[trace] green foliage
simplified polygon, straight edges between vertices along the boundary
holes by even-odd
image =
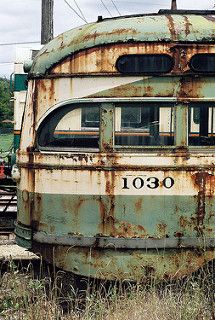
[[[4,78],[0,78],[0,128],[11,127],[13,126],[12,123],[5,123],[1,121],[8,120],[12,120],[13,118],[13,107],[10,102],[10,82],[8,79]]]
[[[0,155],[3,152],[8,151],[13,145],[13,136],[12,132],[11,134],[1,134],[1,131],[0,133]],[[1,126],[0,128],[1,130]]]

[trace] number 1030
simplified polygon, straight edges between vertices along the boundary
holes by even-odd
[[[155,189],[159,187],[159,186],[163,186],[164,188],[169,189],[173,187],[174,183],[174,179],[171,177],[167,177],[162,180],[160,180],[156,177],[150,177],[143,179],[145,178],[140,177],[136,177],[132,180],[131,180],[126,177],[121,179],[123,180],[123,188],[121,189],[131,189],[129,188],[141,189],[145,187],[149,188],[150,189]]]

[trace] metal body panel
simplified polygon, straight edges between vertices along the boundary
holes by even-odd
[[[212,112],[215,102],[213,74],[194,74],[189,67],[189,62],[192,56],[198,53],[215,53],[214,44],[214,17],[207,15],[160,15],[112,19],[90,24],[67,32],[52,41],[40,51],[31,69],[20,147],[18,154],[18,166],[22,176],[18,184],[18,209],[17,238],[20,244],[44,255],[45,259],[55,263],[59,267],[82,275],[110,279],[126,279],[139,280],[153,275],[159,278],[182,276],[197,269],[214,258],[215,180],[214,176],[215,162],[214,145],[201,144],[190,146],[188,127],[190,106],[197,105],[210,106]],[[148,104],[150,109],[157,105],[170,106],[173,110],[173,124],[174,142],[170,145],[143,145],[133,146],[115,145],[114,118],[118,116],[114,109],[118,102],[128,105],[134,101],[142,105]],[[100,110],[101,129],[95,128],[100,140],[97,148],[67,148],[41,147],[38,141],[41,127],[51,125],[47,120],[68,105],[72,108],[82,106],[90,108],[96,105]],[[122,75],[116,70],[115,63],[120,55],[140,53],[167,54],[174,58],[175,64],[170,74],[136,75]],[[73,128],[76,134],[82,123],[79,123]],[[198,124],[193,122],[193,127],[198,129]],[[213,129],[207,134],[213,137]],[[211,129],[214,125],[214,118],[211,122]],[[108,249],[111,243],[116,246]]]
[[[27,98],[25,117],[29,117],[24,122],[28,132],[34,129],[35,125],[41,122],[44,117],[50,112],[59,106],[68,103],[79,103],[82,101],[76,99],[83,98],[82,102],[96,102],[93,99],[113,98],[120,99],[131,97],[130,101],[135,98],[144,101],[161,102],[179,101],[185,104],[190,101],[200,102],[203,101],[215,101],[213,86],[214,86],[214,77],[189,77],[185,79],[184,77],[144,77],[142,80],[141,77],[110,77],[74,78],[43,79],[35,81],[29,81],[29,86]],[[31,146],[33,140],[31,134],[23,135],[21,142],[25,145]],[[36,104],[34,108],[35,112],[32,114],[32,105],[35,100]]]
[[[92,23],[66,32],[60,35],[49,43],[41,50],[33,64],[30,74],[31,77],[40,77],[45,75],[50,69],[53,66],[69,56],[74,54],[79,51],[98,46],[102,46],[110,44],[120,43],[139,42],[207,42],[209,43],[214,41],[214,24],[213,17],[208,16],[188,15],[161,15],[157,15],[132,17],[106,20],[98,23]]]
[[[80,195],[56,194],[28,193],[28,198],[34,206],[34,211],[31,215],[31,224],[34,228],[36,233],[37,229],[48,235],[61,235],[66,236],[71,235],[75,235],[96,237],[96,235],[130,238],[150,238],[157,239],[166,238],[197,237],[200,233],[202,237],[209,238],[214,236],[214,198],[206,196],[204,206],[204,216],[202,219],[198,214],[198,208],[199,204],[198,195],[188,196],[169,195],[165,196],[159,195],[120,195],[114,196],[114,208],[112,208],[113,204],[109,201],[110,196],[106,195]],[[21,213],[19,217],[20,221],[23,221],[29,209],[29,205],[26,200],[20,208]],[[22,193],[18,195],[22,201]],[[150,205],[153,200],[154,206]]]
[[[194,272],[208,261],[214,260],[214,249],[210,249],[206,251],[202,250],[186,250],[182,249],[176,250],[158,249],[150,250],[114,250],[112,249],[100,250],[92,248],[77,248],[58,246],[54,246],[49,245],[45,246],[39,246],[35,244],[34,251],[37,252],[38,248],[42,248],[40,250],[43,256],[47,257],[48,261],[56,263],[60,268],[77,274],[86,275],[96,278],[110,280],[118,280],[145,281],[148,279],[152,278],[164,280],[165,279],[182,278],[188,274]]]
[[[162,273],[169,277],[174,275],[181,276],[188,273],[188,260],[193,259],[193,265],[189,268],[189,272],[194,271],[204,263],[214,258],[213,241],[209,243],[209,239],[214,239],[214,214],[215,210],[214,193],[214,166],[211,166],[214,156],[207,157],[191,156],[186,162],[186,171],[180,156],[177,166],[175,162],[176,156],[149,156],[141,154],[132,154],[118,156],[113,154],[109,159],[104,155],[100,158],[97,154],[83,155],[67,155],[59,157],[54,154],[36,154],[34,158],[34,166],[28,169],[28,165],[23,163],[26,156],[22,155],[21,165],[22,169],[18,195],[20,205],[19,210],[19,223],[27,224],[33,228],[33,245],[38,249],[37,243],[46,243],[46,249],[41,249],[47,259],[47,247],[54,246],[54,259],[58,266],[75,273],[110,279],[128,277],[133,280],[143,279],[149,265],[154,269],[153,274],[159,277]],[[100,246],[96,240],[98,236],[103,236],[111,243],[110,237],[117,239],[124,239],[124,247],[113,250],[105,249],[102,255],[99,251]],[[156,176],[160,182],[159,188],[153,190],[145,186],[136,190],[132,185],[132,180],[139,176],[146,180],[149,176]],[[80,249],[80,242],[68,243],[71,236],[79,237],[79,241],[88,237],[92,237],[92,242],[85,243],[86,248]],[[169,189],[164,187],[162,182],[167,177],[172,177],[176,183]],[[137,239],[136,250],[126,253],[129,249],[128,239]],[[123,177],[128,177],[128,189],[123,189]],[[167,266],[168,259],[176,259],[177,255],[178,262]],[[201,173],[196,169],[201,158],[201,166],[205,166]],[[60,244],[65,246],[65,254],[57,248]],[[201,190],[204,190],[204,209],[201,203],[202,197]],[[200,174],[205,182],[199,184]],[[179,266],[185,258],[181,273]],[[193,246],[196,250],[190,251],[189,246]],[[150,171],[143,170],[148,167],[152,166]],[[172,248],[178,251],[170,254]],[[161,260],[166,260],[165,264],[161,264]],[[189,237],[184,242],[183,237]],[[99,264],[104,270],[100,271]],[[161,249],[164,241],[166,245]],[[76,245],[80,251],[75,250]],[[162,242],[159,246],[159,238]],[[90,252],[94,252],[93,258]],[[50,169],[46,167],[49,163]],[[171,170],[171,166],[176,168]],[[58,241],[58,237],[63,240]],[[151,241],[151,245],[146,240]],[[154,246],[154,251],[150,246]],[[199,254],[195,253],[199,249]],[[88,246],[92,247],[89,251]],[[132,162],[134,167],[132,171]],[[89,271],[89,262],[91,267]]]
[[[15,74],[14,79],[14,91],[18,92],[21,91],[27,91],[27,74]]]
[[[193,72],[189,68],[189,63],[193,55],[207,52],[210,53],[214,53],[214,46],[211,44],[200,44],[198,45],[178,43],[180,44],[170,43],[161,43],[158,41],[150,43],[135,43],[125,44],[123,43],[106,46],[100,46],[88,49],[88,50],[79,52],[68,57],[63,60],[56,66],[55,65],[49,70],[49,78],[59,75],[64,76],[69,74],[78,76],[85,75],[96,75],[108,73],[114,75],[118,75],[120,74],[116,67],[117,58],[124,55],[149,54],[167,54],[174,59],[174,64],[172,70],[168,73],[173,75],[178,74],[184,74],[186,71],[186,75]]]

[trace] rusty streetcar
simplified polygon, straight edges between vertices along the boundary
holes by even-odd
[[[102,19],[61,34],[42,49],[35,59],[28,75],[28,90],[22,125],[21,140],[17,156],[19,174],[15,177],[18,184],[18,219],[16,227],[17,243],[41,255],[48,261],[63,269],[79,275],[103,279],[129,279],[137,281],[149,276],[160,278],[182,276],[194,271],[215,258],[214,156],[215,152],[215,11],[176,11],[160,10],[158,14],[152,14]]]

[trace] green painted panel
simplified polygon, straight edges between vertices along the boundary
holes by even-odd
[[[139,237],[163,239],[174,239],[182,236],[194,239],[197,235],[197,212],[198,197],[184,196],[99,196],[82,195],[36,194],[18,191],[18,221],[22,227],[17,229],[18,235],[17,242],[23,246],[31,247],[31,232],[30,223],[34,231],[41,230],[45,235],[62,236],[95,236],[102,235],[108,236],[140,238]],[[33,242],[32,250],[41,254],[45,260],[56,264],[56,266],[83,276],[87,276],[104,279],[129,279],[139,281],[153,276],[159,280],[170,277],[182,277],[194,271],[215,257],[214,249],[201,247],[197,250],[189,250],[179,246],[174,250],[165,248],[159,249],[145,249],[131,250],[106,248],[102,249],[66,246],[55,246]],[[205,212],[203,234],[203,243],[205,238],[214,238],[215,232],[215,205],[214,198],[205,197]],[[23,229],[22,225],[29,226],[27,238],[22,236]],[[54,251],[54,259],[52,254]]]
[[[88,96],[89,98],[120,97],[124,97],[128,98],[135,97],[149,97],[158,98],[158,100],[162,97],[168,98],[172,98],[181,97],[181,92],[183,89],[183,94],[190,98],[210,98],[214,99],[214,86],[215,78],[211,76],[212,77],[207,77],[201,76],[201,78],[196,78],[187,76],[186,78],[182,77],[175,76],[175,77],[170,76],[160,77],[152,76],[154,77],[146,76],[143,79],[126,84],[121,85],[94,93]]]
[[[14,91],[26,91],[27,89],[27,74],[15,74],[14,77]]]
[[[187,141],[188,140],[187,133],[187,126],[188,110],[187,106],[182,104],[177,104],[176,107],[176,117],[175,122],[176,120],[175,130],[176,142],[175,140],[176,146],[185,146],[188,144]]]
[[[14,134],[14,150],[17,150],[19,148],[20,142],[20,134]]]
[[[100,123],[101,121],[100,128],[100,151],[103,152],[109,152],[113,151],[114,139],[114,105],[112,104],[104,104],[100,109]]]
[[[198,204],[198,197],[184,196],[110,196],[70,195],[48,194],[34,194],[24,195],[25,202],[22,196],[18,190],[18,219],[23,225],[28,225],[30,216],[34,230],[40,230],[50,234],[62,235],[71,234],[90,236],[94,236],[100,234],[107,236],[167,238],[180,236],[193,237],[197,236],[198,224],[197,210]],[[214,237],[215,231],[215,218],[213,214],[215,211],[215,205],[214,198],[206,197],[205,202],[206,213],[204,219],[204,223],[203,232],[206,237]]]
[[[199,251],[182,249],[174,250],[117,250],[112,249],[98,250],[94,248],[77,248],[57,246],[53,251],[53,246],[43,246],[39,245],[39,247],[35,247],[34,250],[36,252],[40,251],[43,257],[45,257],[50,262],[54,263],[60,268],[80,275],[85,276],[109,280],[126,280],[143,281],[152,277],[154,281],[172,278],[180,278],[193,272],[215,257],[215,251],[211,249]],[[54,261],[52,256],[51,252],[54,252]]]
[[[214,42],[214,20],[208,16],[204,16],[192,14],[175,14],[171,15],[153,14],[152,15],[123,17],[119,19],[106,19],[98,23],[91,23],[68,31],[58,36],[48,44],[42,48],[33,63],[30,73],[30,77],[35,77],[45,75],[50,68],[70,55],[74,54],[78,51],[97,46],[116,43],[143,42],[191,42]]]
[[[78,248],[69,254],[64,256],[65,261],[64,265],[73,272],[93,277],[96,277],[106,279],[127,279],[139,281],[143,280],[146,278],[153,277],[158,280],[167,277],[173,277],[177,274],[178,277],[189,274],[197,269],[201,266],[205,256],[204,264],[207,260],[207,252],[202,253],[203,256],[201,261],[197,253],[182,249],[178,252],[175,250],[164,250],[160,251],[154,250],[126,251],[106,250],[101,252],[94,250],[81,250]],[[86,251],[88,251],[87,258],[86,257]],[[58,255],[62,257],[62,252]],[[215,257],[215,252],[212,256]],[[199,260],[202,262],[198,262],[198,258]]]

